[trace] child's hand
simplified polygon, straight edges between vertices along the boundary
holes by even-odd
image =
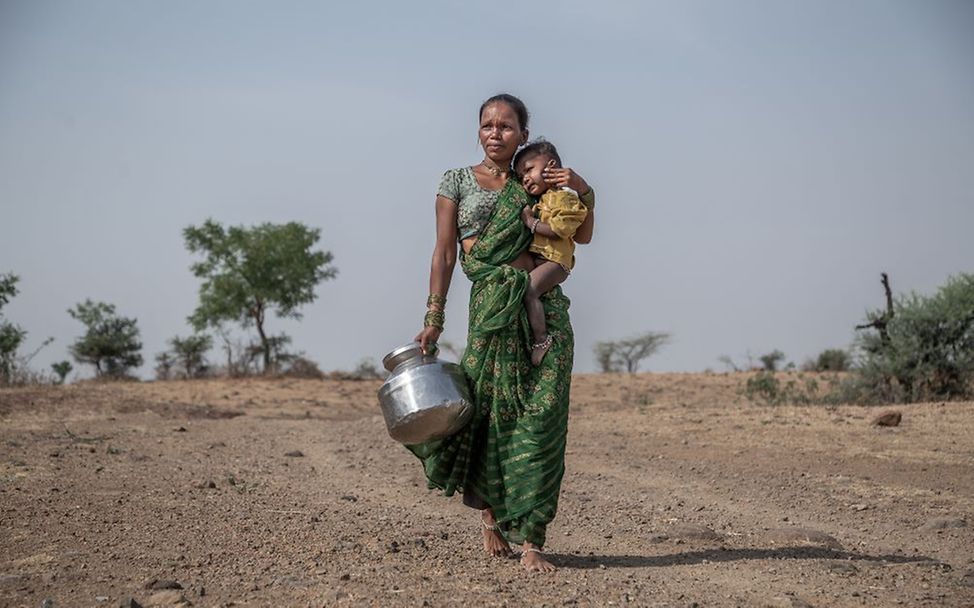
[[[521,215],[522,222],[529,227],[534,223],[535,218],[531,205],[525,205],[522,210]]]
[[[543,171],[542,175],[546,183],[551,186],[558,187],[567,187],[575,191],[580,195],[585,194],[590,188],[585,180],[570,168],[564,167],[559,168],[553,167],[546,167]]]

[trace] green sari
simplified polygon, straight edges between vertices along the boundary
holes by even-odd
[[[525,271],[507,265],[527,248],[532,236],[520,218],[521,209],[531,201],[519,183],[510,179],[499,197],[492,217],[469,253],[461,254],[461,267],[473,283],[471,291],[468,338],[461,366],[468,377],[476,411],[470,423],[456,434],[443,439],[407,447],[423,461],[429,487],[442,489],[448,497],[459,490],[491,506],[501,530],[510,542],[544,544],[547,524],[554,519],[563,475],[574,339],[568,313],[569,301],[558,287],[542,297],[548,329],[554,340],[540,367],[530,363],[531,335],[523,300],[530,279]]]

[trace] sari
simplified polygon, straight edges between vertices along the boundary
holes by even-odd
[[[558,286],[542,297],[548,330],[554,341],[540,366],[530,364],[532,336],[523,299],[529,283],[528,272],[507,265],[529,246],[532,235],[519,217],[523,207],[532,202],[520,184],[510,179],[502,191],[490,220],[469,253],[461,253],[461,268],[472,282],[467,344],[460,364],[470,384],[475,412],[469,424],[452,436],[406,447],[422,460],[429,488],[439,488],[449,497],[459,490],[492,508],[502,534],[514,544],[527,541],[543,547],[547,526],[555,516],[564,468],[574,338],[568,315],[569,301]]]

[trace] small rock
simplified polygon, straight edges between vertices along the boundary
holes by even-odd
[[[781,596],[776,596],[766,603],[767,608],[813,608],[812,604],[796,596],[788,595]]]
[[[152,579],[147,581],[144,588],[148,590],[181,590],[184,588],[177,581],[165,579]]]
[[[897,411],[891,411],[880,415],[873,420],[873,424],[877,426],[890,427],[895,427],[899,425],[902,419],[902,413]]]
[[[335,600],[340,600],[345,599],[349,597],[349,593],[342,591],[337,591],[335,595]]]
[[[953,528],[962,528],[967,526],[967,521],[961,518],[937,517],[929,520],[919,528],[922,531],[935,531]]]
[[[358,498],[352,495],[344,495],[340,497],[342,501],[343,500],[351,502],[357,502]]]
[[[850,507],[851,509],[857,511],[864,511],[868,509],[869,507],[868,505],[861,503],[851,504]]]
[[[302,451],[298,450],[294,450],[286,453],[285,454],[286,457],[304,457],[304,455]]]
[[[781,545],[815,546],[838,550],[842,548],[841,543],[833,537],[823,532],[811,529],[795,527],[789,528],[772,529],[767,532],[767,538],[773,543]]]
[[[109,446],[106,451],[106,453],[113,455],[121,454],[121,450],[118,448],[113,446]]]
[[[127,598],[120,603],[120,608],[143,608],[143,606],[133,598]]]
[[[828,568],[830,572],[851,575],[859,572],[858,568],[854,565],[848,562],[836,562],[829,564]]]
[[[53,458],[57,458],[61,457],[61,453],[58,451],[54,451],[50,453],[49,452],[49,456]]]
[[[98,603],[102,603],[108,601],[110,598],[106,596],[96,596],[94,600]]]
[[[691,524],[681,524],[670,527],[665,535],[669,538],[687,540],[698,540],[711,541],[718,540],[722,537],[710,528],[703,526]]]
[[[206,594],[205,586],[199,586],[197,590],[197,595],[200,597],[204,597]]]
[[[448,540],[449,538],[449,534],[446,532],[442,532],[440,535],[440,539],[443,540]]]
[[[171,589],[157,592],[148,598],[147,605],[150,608],[161,608],[173,606],[183,607],[193,605],[179,590]]]
[[[175,428],[175,432],[187,432],[187,430],[185,427],[181,426],[176,429]]]
[[[959,582],[960,585],[968,587],[974,587],[974,568],[966,572],[961,578]]]
[[[389,545],[388,550],[391,553],[397,553],[401,550],[400,549],[398,542],[394,541]]]
[[[41,608],[54,608],[55,605],[53,599],[47,598],[41,602]]]
[[[343,581],[347,581],[350,580],[350,575],[346,573],[344,574],[342,574],[339,578],[339,580]]]

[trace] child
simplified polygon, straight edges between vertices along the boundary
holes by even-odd
[[[534,255],[534,268],[529,272],[530,282],[524,300],[534,340],[532,347],[531,360],[533,365],[539,365],[552,345],[552,336],[547,333],[544,310],[539,297],[561,283],[568,277],[574,264],[574,252],[575,244],[572,237],[585,218],[588,211],[575,192],[567,189],[551,189],[541,175],[546,168],[561,167],[561,160],[554,145],[544,140],[531,143],[518,152],[514,159],[513,166],[525,189],[532,196],[541,197],[534,207],[526,206],[522,212],[522,219],[534,235],[529,251]]]

